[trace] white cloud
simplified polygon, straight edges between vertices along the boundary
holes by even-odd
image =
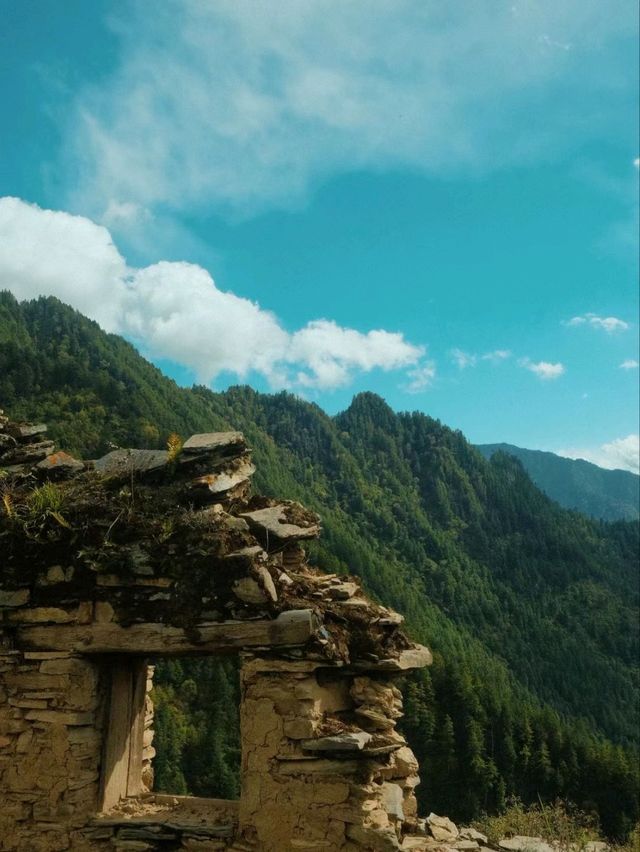
[[[103,224],[108,227],[119,226],[124,226],[129,227],[133,224],[150,220],[153,217],[149,210],[134,202],[121,202],[111,199],[108,204],[104,212],[100,218]]]
[[[519,365],[532,372],[538,376],[541,380],[550,380],[557,379],[565,372],[565,368],[563,364],[558,362],[554,363],[544,361],[534,362],[528,358],[523,358],[518,361]]]
[[[594,448],[573,448],[557,450],[557,454],[566,457],[576,459],[584,459],[607,469],[622,469],[636,473],[640,473],[640,436],[636,434],[631,434],[625,437],[617,439]]]
[[[371,331],[366,334],[338,326],[335,322],[322,319],[310,322],[307,326],[294,333],[290,341],[289,357],[293,362],[307,364],[309,371],[298,373],[298,381],[302,386],[332,387],[347,384],[351,370],[368,372],[377,366],[387,371],[415,364],[424,353],[424,349],[407,343],[401,334],[378,330]]]
[[[453,362],[461,370],[471,367],[475,367],[479,361],[487,361],[494,365],[499,364],[512,356],[511,350],[495,350],[479,355],[462,350],[458,348],[453,348],[450,353]]]
[[[622,369],[628,370],[635,369],[639,368],[639,362],[634,359],[626,359],[618,366]]]
[[[428,370],[420,364],[425,348],[408,343],[401,334],[378,329],[364,333],[325,319],[313,321],[292,334],[285,330],[276,316],[248,299],[218,289],[209,273],[200,266],[182,262],[161,262],[141,269],[129,268],[113,242],[108,230],[88,219],[58,211],[44,210],[15,198],[0,198],[0,287],[9,289],[21,300],[52,294],[99,322],[107,330],[121,333],[136,341],[149,357],[171,359],[192,369],[200,381],[209,382],[225,370],[243,379],[253,370],[263,376],[274,386],[299,386],[328,390],[348,383],[356,372],[405,369]],[[409,379],[416,381],[413,370]]]
[[[477,362],[477,357],[475,354],[469,353],[457,348],[451,350],[452,361],[462,370],[468,367],[474,367]]]
[[[500,363],[510,358],[512,354],[510,350],[494,350],[494,351],[485,353],[481,356],[482,360],[490,361],[491,363],[496,364]]]
[[[627,322],[615,317],[602,317],[592,313],[588,313],[583,315],[573,317],[564,323],[566,326],[573,327],[587,324],[595,328],[601,329],[610,334],[615,332],[627,330],[630,326]]]
[[[0,283],[21,298],[33,298],[43,295],[54,295],[96,320],[108,331],[116,331],[127,271],[126,263],[113,243],[109,231],[86,218],[74,216],[64,212],[44,210],[15,198],[0,198]]]
[[[633,163],[636,169],[640,169],[640,157],[634,159]]]
[[[436,377],[437,372],[435,363],[432,361],[423,362],[420,366],[408,371],[408,377],[410,381],[404,385],[403,389],[410,393],[419,393],[424,391],[431,387]]]
[[[274,315],[248,300],[218,289],[207,271],[194,264],[162,262],[133,272],[129,278],[121,308],[119,331],[142,343],[150,357],[171,359],[195,369],[198,379],[209,382],[225,369],[244,379],[252,369],[272,380],[278,365],[287,358],[289,338]]]
[[[167,0],[152,6],[144,2],[110,10],[112,28],[119,41],[115,71],[79,91],[65,146],[74,174],[82,173],[84,193],[74,199],[75,207],[98,216],[112,203],[177,210],[203,205],[251,212],[270,204],[292,204],[327,175],[366,168],[406,167],[438,175],[453,170],[478,171],[534,161],[601,136],[622,132],[633,84],[626,70],[635,31],[635,11],[626,0],[568,0],[560,5],[554,0],[427,4],[420,0],[377,0],[373,14],[370,0],[279,0],[274,4],[261,0]]]

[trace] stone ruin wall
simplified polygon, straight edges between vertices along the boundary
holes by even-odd
[[[186,442],[179,460],[159,451],[116,451],[94,463],[82,463],[54,449],[42,426],[12,423],[0,413],[0,478],[5,509],[0,525],[0,849],[33,852],[73,850],[263,850],[267,852],[294,850],[424,850],[432,847],[417,813],[418,764],[395,724],[403,713],[398,677],[431,661],[428,649],[412,644],[401,631],[401,616],[366,599],[356,579],[324,574],[308,565],[300,542],[319,534],[319,518],[296,504],[249,497],[249,479],[254,470],[244,439],[237,432],[195,436]],[[241,794],[238,803],[151,794],[153,745],[148,658],[168,654],[241,653]],[[162,527],[183,543],[166,563],[170,542],[155,550],[158,528],[136,528],[133,546],[114,503],[135,478],[136,500],[162,515]],[[32,492],[45,482],[62,483],[72,496],[61,510],[50,509],[32,525]],[[199,552],[212,551],[207,575],[198,574],[195,556],[184,557],[186,571],[175,565],[196,542]],[[94,549],[96,530],[108,530],[109,548]]]

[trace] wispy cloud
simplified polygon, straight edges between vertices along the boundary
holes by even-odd
[[[625,437],[616,439],[596,447],[586,448],[572,448],[557,450],[558,455],[576,459],[583,459],[608,469],[622,469],[636,473],[640,473],[640,436],[636,434],[631,434]]]
[[[325,319],[314,320],[292,333],[286,330],[276,315],[247,299],[217,288],[208,271],[196,264],[163,261],[143,268],[130,268],[112,241],[109,231],[87,218],[58,211],[44,210],[15,198],[0,198],[0,277],[21,300],[52,294],[99,322],[105,330],[118,332],[136,341],[149,357],[168,359],[189,367],[201,382],[209,382],[225,371],[243,379],[252,372],[262,375],[273,387],[297,387],[329,390],[349,383],[356,374],[376,370],[409,370],[410,389],[424,389],[435,374],[433,362],[424,362],[425,348],[408,342],[402,334],[381,329],[362,332]]]
[[[624,70],[622,45],[635,36],[635,11],[626,0],[581,0],[496,3],[490,0],[473,3],[426,4],[421,0],[377,0],[373,14],[370,0],[278,0],[277,4],[247,0],[167,0],[150,8],[149,3],[126,4],[127,15],[115,8],[110,13],[119,46],[115,71],[81,90],[66,129],[68,154],[74,173],[82,172],[83,193],[74,197],[74,208],[96,216],[123,203],[177,211],[204,205],[247,213],[269,206],[294,204],[324,177],[354,169],[408,167],[428,173],[473,172],[531,162],[617,130],[633,83],[624,72],[602,74],[603,62]]]
[[[639,366],[639,362],[634,359],[626,359],[618,366],[622,369],[627,370],[637,369]]]
[[[479,355],[475,353],[468,352],[459,348],[455,348],[449,351],[453,363],[461,370],[471,367],[475,367],[481,361],[489,362],[494,365],[499,364],[510,358],[512,354],[510,350],[498,349]]]
[[[467,368],[476,366],[477,362],[477,355],[469,353],[457,348],[453,348],[450,353],[454,364],[460,369],[462,370]]]
[[[552,380],[558,378],[565,373],[565,368],[563,364],[559,362],[554,363],[545,361],[534,362],[529,357],[519,359],[518,364],[522,367],[534,373],[542,380]]]
[[[483,354],[481,357],[482,360],[488,361],[494,364],[498,364],[510,358],[513,353],[509,350],[499,349]]]
[[[564,322],[565,325],[571,327],[586,325],[603,330],[610,334],[615,332],[627,330],[630,326],[628,322],[612,316],[606,317],[601,317],[594,313],[587,313],[583,315],[575,316]]]
[[[420,393],[430,388],[433,384],[436,378],[437,373],[436,366],[434,361],[425,361],[419,366],[407,372],[409,380],[402,388],[409,393]]]

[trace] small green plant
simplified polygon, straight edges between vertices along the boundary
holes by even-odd
[[[43,515],[49,512],[58,512],[62,509],[64,500],[63,494],[59,486],[52,483],[48,482],[30,492],[25,501],[25,505],[29,513],[35,516]]]
[[[69,524],[61,513],[65,503],[65,494],[61,487],[53,483],[48,482],[32,490],[26,498],[22,508],[21,516],[26,526],[41,521],[51,516],[58,524],[69,529]]]

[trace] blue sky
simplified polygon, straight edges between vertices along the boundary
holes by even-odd
[[[421,409],[479,442],[505,441],[589,458],[605,465],[638,469],[638,216],[637,11],[635,2],[588,0],[479,0],[471,5],[419,0],[281,0],[276,4],[252,0],[111,0],[0,0],[0,101],[3,110],[0,159],[0,284],[24,299],[51,292],[130,340],[179,382],[203,381],[219,389],[243,381],[263,390],[289,388],[335,413],[359,390],[377,390],[397,410]]]

